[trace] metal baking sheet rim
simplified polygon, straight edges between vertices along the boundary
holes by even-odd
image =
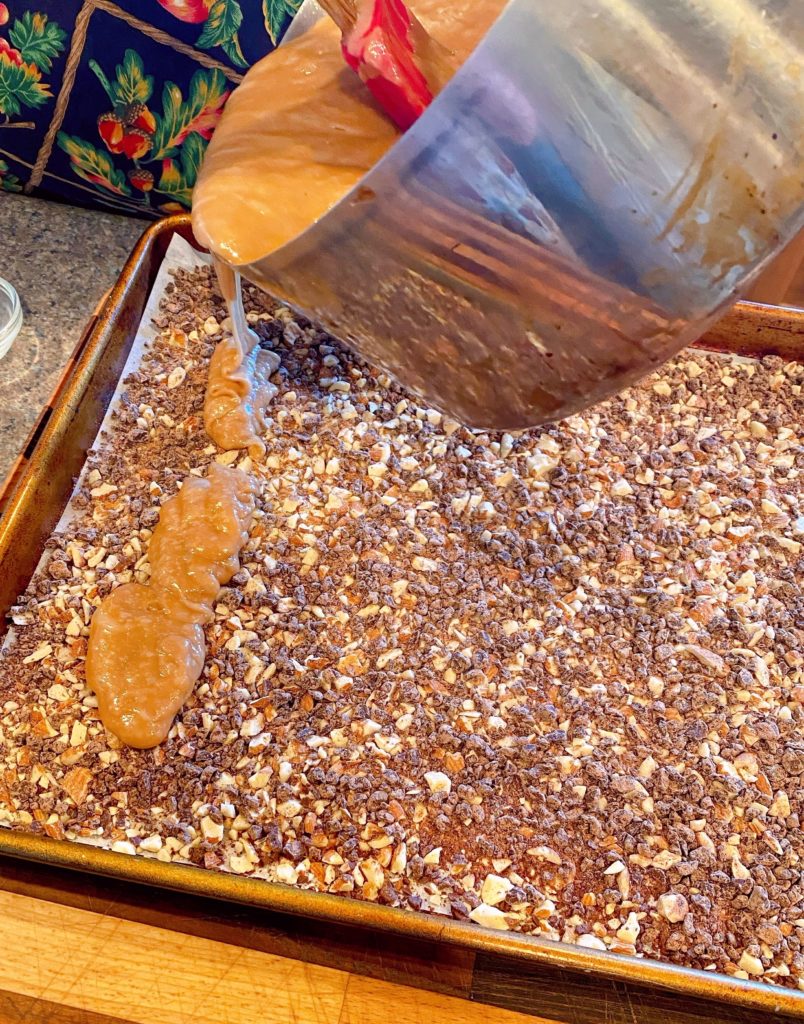
[[[302,890],[272,882],[114,852],[74,842],[0,828],[0,855],[285,913],[508,957],[535,965],[540,964],[640,986],[655,987],[686,995],[773,1013],[782,1013],[804,1020],[804,993],[756,982],[650,960],[597,951],[514,932],[491,931],[469,923],[318,892]],[[155,251],[177,231],[190,239],[190,217],[180,214],[150,226],[138,242],[100,313],[93,319],[27,445],[22,462],[11,473],[0,496],[0,565],[6,557],[18,520],[33,511],[28,507],[33,476],[42,451],[54,450],[70,428],[78,403],[84,398],[129,292],[139,284]],[[773,349],[787,356],[804,353],[804,311],[742,302],[701,341],[702,347],[756,356]],[[732,333],[740,339],[739,348],[728,341]],[[786,334],[790,340],[774,346],[774,341]]]

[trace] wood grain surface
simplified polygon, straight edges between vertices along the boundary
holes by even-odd
[[[500,957],[377,934],[156,889],[0,857],[0,1024],[405,1024],[614,1024],[772,1024],[790,1020],[676,995],[539,966],[529,967]]]
[[[386,1021],[391,1007],[398,1024],[460,1019],[472,1024],[493,1021],[503,1024],[522,1024],[534,1018],[436,993],[420,993],[408,987],[258,950],[61,904],[56,904],[10,892],[0,892],[0,942],[7,955],[0,957],[3,1020],[85,1020],[94,1024],[113,1020],[158,1024],[192,1021],[207,1024],[231,1024],[236,1021],[258,1021],[270,1024],[305,1021],[314,1024],[368,1024]]]

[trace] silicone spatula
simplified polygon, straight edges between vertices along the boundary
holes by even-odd
[[[412,125],[456,70],[451,52],[433,39],[402,0],[320,0],[320,5],[337,24],[342,34],[342,52],[347,63],[359,76],[388,116],[404,131]]]

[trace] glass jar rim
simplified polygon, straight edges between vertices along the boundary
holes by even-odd
[[[19,297],[13,286],[6,279],[0,278],[0,292],[9,300],[10,312],[5,322],[0,323],[0,358],[5,355],[16,338],[22,325],[23,317],[22,309]]]

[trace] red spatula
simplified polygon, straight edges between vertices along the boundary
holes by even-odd
[[[321,6],[336,23],[342,32],[342,49],[346,62],[359,76],[388,116],[403,130],[410,127],[453,74],[455,69],[451,53],[429,35],[415,16],[401,0],[319,0]]]

